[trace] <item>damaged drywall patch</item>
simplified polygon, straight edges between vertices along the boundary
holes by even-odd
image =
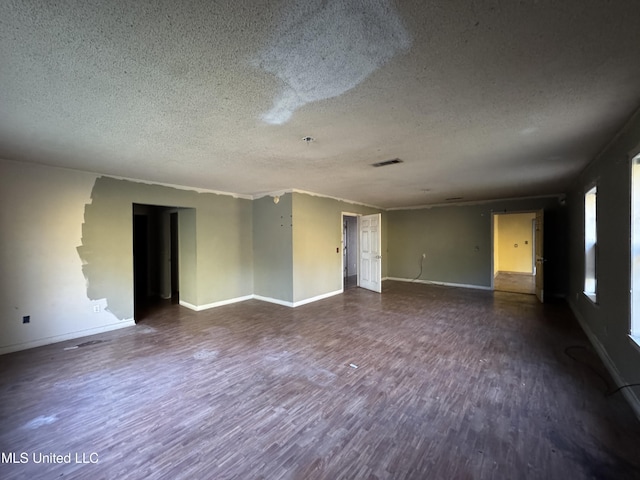
[[[255,65],[276,76],[286,84],[276,99],[271,110],[262,116],[263,121],[272,124],[282,124],[288,121],[295,110],[308,103],[338,96],[353,88],[399,53],[409,49],[411,45],[411,39],[392,3],[388,0],[367,1],[331,0],[317,0],[313,2],[294,3],[287,10],[287,17],[282,20],[276,34],[260,54]]]

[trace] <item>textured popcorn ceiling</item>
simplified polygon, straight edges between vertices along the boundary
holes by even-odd
[[[54,2],[6,0],[0,3],[0,158],[29,161],[138,179],[252,195],[294,188],[385,207],[440,203],[451,197],[475,200],[565,192],[571,180],[606,144],[640,105],[640,3],[636,0],[371,1],[174,1],[71,0]],[[405,162],[377,169],[369,164],[399,157]],[[301,141],[308,134],[315,142]]]

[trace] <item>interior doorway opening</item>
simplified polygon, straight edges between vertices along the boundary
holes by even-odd
[[[382,288],[381,213],[362,215],[342,212],[342,268],[343,290],[357,286],[366,289],[379,293],[383,292]]]
[[[178,207],[133,204],[133,258],[134,298],[134,318],[137,323],[157,309],[167,305],[179,303],[180,296],[179,227],[179,211]]]
[[[359,286],[358,275],[358,222],[357,215],[343,213],[342,220],[343,229],[342,250],[342,266],[343,290]]]
[[[536,294],[536,277],[537,273],[536,258],[537,247],[536,242],[536,212],[525,212],[521,213],[493,213],[493,286],[494,290],[517,293]]]

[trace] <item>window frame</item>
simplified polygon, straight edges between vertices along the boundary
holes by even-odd
[[[597,201],[598,185],[594,182],[588,186],[583,195],[584,235],[584,263],[583,294],[594,304],[598,304],[598,237],[597,233],[598,227]]]
[[[629,337],[639,349],[640,347],[640,145],[635,151],[630,154],[629,179],[630,177],[630,213],[629,222],[630,231],[629,237],[630,241],[629,246],[630,280],[629,284],[630,288],[629,319]]]

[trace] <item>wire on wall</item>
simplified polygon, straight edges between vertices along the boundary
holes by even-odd
[[[423,271],[423,267],[424,259],[425,259],[424,255],[421,255],[420,260],[420,271],[418,275],[411,281],[417,281],[422,275]]]

